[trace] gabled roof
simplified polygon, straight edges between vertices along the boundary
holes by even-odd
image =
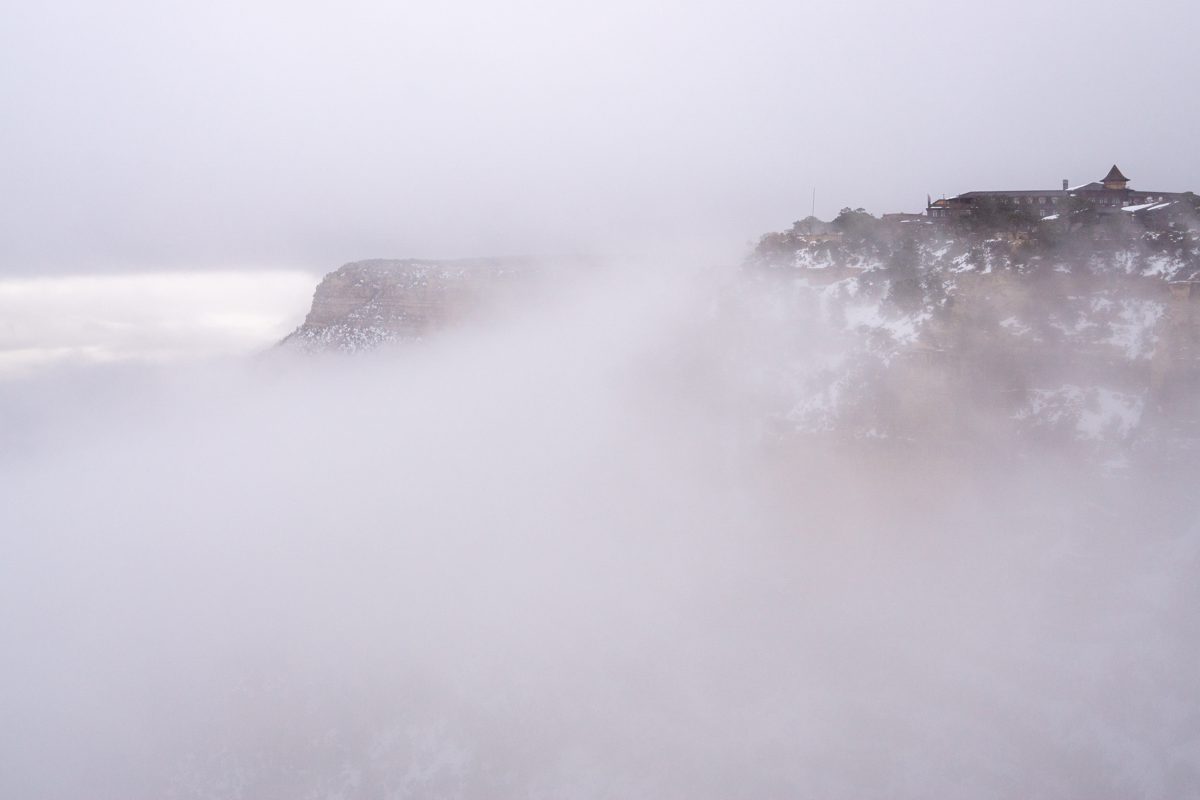
[[[1129,179],[1122,174],[1118,167],[1114,164],[1108,174],[1103,178],[1103,182],[1128,182]]]

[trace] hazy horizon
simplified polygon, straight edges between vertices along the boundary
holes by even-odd
[[[1192,63],[1200,6],[1181,2],[947,3],[654,0],[482,2],[65,0],[6,4],[0,29],[0,706],[0,798],[16,800],[711,800],[800,797],[840,800],[1200,799],[1200,507],[1191,470],[1200,460],[1200,212],[1195,196],[1127,206],[1132,190],[956,205],[935,221],[880,220],[850,213],[833,226],[788,230],[810,213],[921,211],[929,194],[1086,184],[1118,164],[1136,190],[1200,189]],[[520,255],[586,257],[462,265],[351,262]]]
[[[244,264],[322,272],[361,258],[702,250],[720,261],[738,257],[749,241],[811,212],[828,219],[844,205],[882,212],[921,210],[926,197],[980,188],[1051,187],[1097,179],[1116,161],[1137,187],[1180,191],[1200,187],[1200,165],[1188,158],[1197,121],[1188,66],[1199,13],[1185,2],[970,5],[919,3],[610,3],[591,8],[540,2],[495,5],[469,0],[438,4],[223,2],[176,7],[140,0],[103,6],[71,0],[53,5],[11,4],[0,32],[0,97],[9,123],[0,129],[0,275],[236,268]]]

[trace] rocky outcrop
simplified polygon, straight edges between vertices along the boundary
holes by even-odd
[[[1051,221],[1045,229],[981,232],[919,223],[890,224],[855,212],[854,226],[838,236],[794,232],[768,235],[744,267],[741,280],[717,306],[739,315],[742,321],[778,315],[782,321],[767,350],[793,350],[771,380],[778,405],[769,415],[786,431],[859,437],[972,442],[1029,438],[1122,447],[1148,437],[1200,440],[1200,315],[1200,229],[1187,217],[1142,221],[1120,217],[1079,223]],[[317,287],[309,317],[283,344],[307,350],[359,351],[386,343],[418,340],[461,321],[478,317],[505,298],[518,310],[529,305],[532,280],[547,276],[547,265],[529,259],[423,260],[356,261],[328,274]],[[738,354],[746,363],[777,357],[760,352]]]
[[[1120,219],[1043,231],[972,231],[922,224],[900,227],[860,220],[855,236],[832,241],[799,234],[771,234],[746,265],[745,276],[789,307],[792,318],[819,320],[825,337],[808,337],[788,379],[795,387],[789,407],[779,412],[785,428],[799,432],[978,443],[983,439],[1068,441],[1117,450],[1152,439],[1177,443],[1200,439],[1200,411],[1195,400],[1200,381],[1200,292],[1194,290],[1200,271],[1200,244],[1190,220],[1155,229]]]
[[[282,341],[282,345],[307,350],[357,351],[374,348],[384,343],[420,339],[491,305],[544,268],[532,259],[472,259],[443,261],[412,259],[394,260],[376,259],[349,263],[325,276],[315,290],[312,306],[303,324]]]

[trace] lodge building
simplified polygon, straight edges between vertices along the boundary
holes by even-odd
[[[1073,198],[1101,211],[1116,211],[1123,208],[1147,206],[1172,202],[1183,197],[1183,193],[1134,190],[1128,187],[1129,179],[1124,176],[1117,166],[1113,167],[1103,179],[1072,188],[1065,179],[1060,190],[971,191],[954,197],[927,201],[926,215],[933,220],[953,219],[972,215],[982,203],[1017,208],[1024,205],[1041,217],[1056,215]]]

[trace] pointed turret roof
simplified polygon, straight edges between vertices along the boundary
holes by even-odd
[[[1101,181],[1105,183],[1112,182],[1128,182],[1129,179],[1122,174],[1118,167],[1114,164],[1109,172]]]

